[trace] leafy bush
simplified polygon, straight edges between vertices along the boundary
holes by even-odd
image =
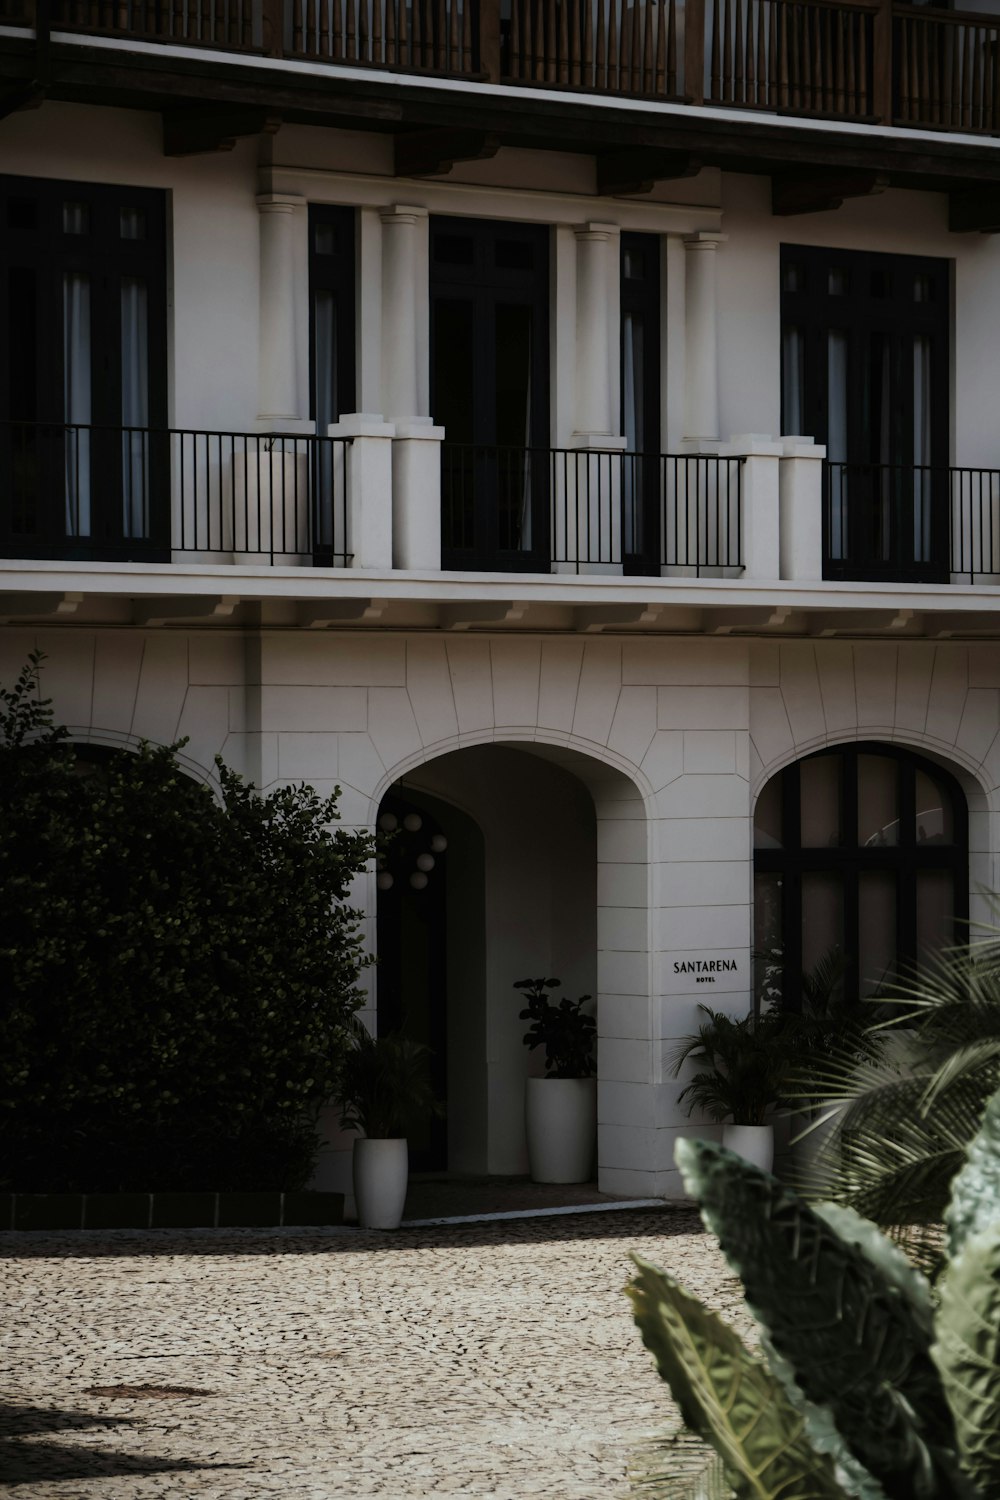
[[[675,1078],[686,1061],[691,1060],[700,1068],[677,1097],[679,1102],[689,1099],[689,1113],[697,1110],[718,1122],[729,1120],[738,1125],[766,1125],[771,1111],[783,1101],[792,1064],[792,1031],[798,1019],[774,1009],[735,1018],[706,1006],[698,1006],[706,1018],[695,1034],[681,1042],[670,1059]]]
[[[427,1064],[431,1049],[400,1032],[391,1032],[379,1037],[372,1036],[360,1022],[355,1021],[352,1044],[345,1056],[340,1084],[342,1104],[341,1125],[344,1130],[357,1130],[369,1138],[405,1137],[412,1125],[429,1115],[442,1113],[430,1080]]]
[[[356,983],[363,959],[355,912],[345,904],[351,879],[373,853],[367,835],[332,828],[337,802],[302,786],[262,795],[218,762],[222,799],[181,772],[174,746],[112,752],[97,766],[82,765],[38,694],[38,657],[33,657],[12,690],[0,689],[0,983],[4,1044],[0,1057],[0,1183],[20,1191],[287,1188],[302,1184],[312,1167],[317,1107],[335,1093],[350,1020],[360,1001]]]
[[[519,1012],[519,1019],[531,1021],[523,1040],[528,1049],[544,1046],[546,1075],[555,1078],[590,1078],[597,1071],[594,1050],[596,1039],[596,1020],[581,1008],[592,997],[584,995],[573,1001],[563,996],[556,1006],[545,991],[559,988],[562,982],[555,978],[523,979],[515,983],[514,989],[526,992],[527,1006]]]
[[[703,1471],[684,1493],[775,1500],[989,1500],[1000,1492],[1000,1094],[996,1093],[953,1185],[948,1215],[949,1255],[937,1300],[928,1282],[874,1225],[849,1209],[829,1204],[813,1209],[773,1178],[712,1143],[682,1139],[675,1152],[686,1184],[743,1287],[748,1308],[757,1325],[765,1358],[751,1356],[735,1333],[661,1269],[636,1258],[639,1273],[628,1289],[637,1322],[689,1430],[707,1444]],[[667,1472],[648,1480],[646,1490],[663,1496],[683,1493]]]

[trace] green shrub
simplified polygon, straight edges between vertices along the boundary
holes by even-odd
[[[374,852],[368,835],[332,828],[337,797],[321,798],[309,787],[284,788],[263,796],[218,762],[221,796],[182,773],[173,746],[111,752],[92,769],[81,763],[38,694],[38,657],[33,657],[12,690],[0,689],[0,992],[4,1043],[0,1056],[0,1184],[19,1191],[291,1188],[307,1179],[316,1148],[315,1123],[318,1106],[335,1092],[364,955],[356,931],[359,914],[346,905],[350,882]]]

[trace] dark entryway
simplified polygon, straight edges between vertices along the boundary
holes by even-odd
[[[782,432],[811,435],[827,447],[823,572],[826,577],[878,581],[945,582],[949,575],[949,263],[943,260],[783,245],[781,256],[782,296]]]
[[[151,560],[169,556],[168,441],[166,437],[166,194],[157,190],[3,176],[0,180],[0,351],[0,473],[8,503],[4,509],[0,549],[9,555]]]
[[[445,568],[510,571],[548,571],[549,565],[548,231],[545,227],[438,217],[431,221],[431,406],[435,421],[445,427],[442,482],[442,559]]]

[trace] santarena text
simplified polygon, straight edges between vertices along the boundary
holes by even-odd
[[[673,972],[679,974],[729,972],[735,972],[738,968],[736,959],[720,959],[716,960],[702,960],[674,961]]]

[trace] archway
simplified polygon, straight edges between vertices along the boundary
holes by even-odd
[[[936,951],[962,939],[968,914],[969,872],[968,807],[960,782],[940,765],[902,747],[875,740],[837,744],[791,763],[763,785],[754,812],[755,942],[758,994],[780,990],[785,1005],[797,1005],[801,978],[832,957],[841,966],[844,995],[862,998],[918,971]]]
[[[380,893],[378,937],[390,960],[376,976],[378,1027],[397,1019],[437,1037],[445,1052],[446,1139],[435,1166],[456,1174],[517,1175],[528,1169],[523,1130],[523,1079],[544,1070],[543,1056],[524,1047],[515,981],[525,977],[559,977],[567,995],[590,994],[596,1002],[602,1056],[615,1060],[624,1032],[635,1052],[642,1052],[635,1081],[648,1084],[651,1074],[646,825],[644,804],[635,785],[615,769],[570,748],[508,741],[456,749],[408,769],[383,794],[378,814],[422,819],[407,857],[412,864],[421,834],[429,849],[431,830],[446,842],[441,861],[403,895],[394,884]],[[398,977],[421,951],[428,968],[423,978],[408,975],[401,998]],[[439,926],[431,938],[404,913],[422,902],[425,917]],[[602,1136],[632,1121],[615,1117],[616,1098],[601,1123]],[[394,902],[402,915],[393,934],[389,916]],[[410,942],[410,954],[391,951],[394,944]],[[408,867],[397,872],[409,884]]]

